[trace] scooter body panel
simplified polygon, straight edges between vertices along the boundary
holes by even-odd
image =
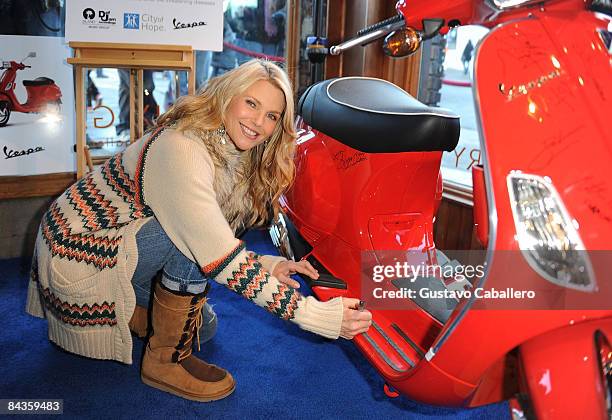
[[[448,375],[465,382],[477,385],[490,366],[510,351],[523,343],[553,330],[561,328],[571,328],[571,326],[594,320],[611,325],[612,311],[606,310],[595,311],[497,310],[470,310],[462,320],[460,325],[441,348],[431,362]],[[571,381],[571,376],[566,378]],[[485,401],[491,403],[495,401]]]
[[[439,175],[441,152],[364,153],[349,147],[298,120],[298,134],[296,159],[296,178],[292,187],[282,200],[283,209],[301,235],[313,248],[311,254],[336,277],[346,282],[347,289],[313,287],[315,294],[323,301],[336,296],[361,296],[361,291],[362,251],[407,250],[419,251],[427,258],[436,254],[433,238],[433,219],[440,200]],[[411,311],[397,311],[393,314],[375,310],[374,316],[385,331],[390,331],[391,322],[425,351],[435,338],[441,324],[415,305]],[[406,374],[393,371],[383,359],[371,353],[370,344],[357,338],[354,342],[391,383]],[[396,355],[384,337],[373,333],[370,338],[403,370],[408,371],[410,367]],[[394,336],[394,340],[404,344],[407,354],[412,350],[401,337]],[[409,355],[415,363],[423,357],[415,353]]]
[[[609,419],[604,395],[608,392],[603,382],[595,336],[599,333],[605,334],[608,338],[612,337],[612,324],[608,319],[584,323],[570,328],[560,329],[537,337],[521,345],[520,352],[521,366],[527,381],[526,386],[531,397],[533,412],[539,420],[552,420],[562,418]],[[576,399],[580,399],[580,404],[576,404]]]
[[[536,15],[532,18],[505,24],[490,33],[482,43],[476,56],[475,75],[483,131],[493,183],[492,188],[495,198],[499,223],[513,223],[506,178],[513,170],[550,178],[560,195],[570,215],[578,221],[580,235],[587,250],[610,250],[612,231],[612,179],[609,175],[609,162],[612,156],[612,133],[606,129],[606,115],[612,103],[612,62],[596,30],[606,28],[606,21],[596,19],[594,13],[585,12]],[[498,229],[496,250],[518,250],[514,229]]]
[[[298,121],[299,136],[295,161],[296,165],[296,178],[291,189],[284,197],[284,210],[291,219],[300,233],[313,247],[312,254],[336,276],[347,283],[348,294],[358,296],[361,280],[359,276],[362,252],[374,250],[398,250],[413,249],[425,252],[434,249],[433,236],[433,219],[436,206],[438,180],[441,152],[388,153],[372,154],[355,150],[324,134]]]
[[[11,61],[9,63],[9,67],[4,70],[0,78],[0,92],[6,92],[13,89],[16,77],[16,72],[18,69],[18,63]]]
[[[519,251],[506,178],[514,170],[550,178],[577,226],[586,249],[603,251],[590,254],[599,286],[596,293],[574,292],[583,295],[584,310],[566,311],[540,311],[468,310],[433,358],[435,364],[450,375],[475,384],[494,360],[522,343],[549,331],[594,319],[606,325],[612,325],[612,311],[607,310],[612,292],[608,284],[609,272],[603,250],[612,250],[612,225],[609,210],[612,206],[612,180],[609,175],[612,139],[609,130],[605,130],[605,113],[611,108],[612,90],[612,62],[597,31],[607,27],[607,20],[598,18],[592,12],[560,10],[556,13],[533,12],[531,17],[503,24],[490,32],[477,48],[475,67],[475,83],[487,159],[485,165],[493,183],[487,186],[493,194],[497,213],[496,240],[489,252]],[[535,289],[553,290],[562,288],[543,279],[521,259],[517,258],[516,284]],[[493,255],[493,264],[486,279],[486,286],[507,285],[508,273],[497,267]],[[565,375],[566,380],[571,381],[571,375]]]
[[[431,237],[427,233],[431,233],[441,152],[387,153],[369,154],[354,149],[300,122],[301,131],[297,141],[296,164],[296,178],[291,190],[285,195],[288,208],[306,226],[322,235],[334,235],[360,250],[379,249],[383,250],[432,247]]]
[[[587,250],[612,250],[612,186],[608,166],[612,153],[612,140],[605,124],[612,93],[612,59],[597,31],[607,27],[607,20],[585,10],[583,1],[558,0],[537,7],[511,10],[500,15],[503,24],[494,28],[478,46],[475,61],[476,108],[480,118],[487,185],[491,207],[489,253],[491,263],[485,280],[487,286],[507,285],[508,274],[496,260],[492,250],[516,253],[516,285],[528,289],[548,290],[563,289],[541,278],[520,255],[506,178],[514,170],[550,178],[573,220]],[[408,167],[392,166],[393,157],[368,155],[363,159],[329,137],[302,124],[296,163],[299,172],[284,209],[313,248],[313,253],[333,274],[347,281],[348,289],[314,288],[319,297],[325,299],[340,295],[359,296],[360,250],[404,249],[425,251],[435,249],[432,236],[437,176],[434,158],[426,157],[427,153],[413,153]],[[475,309],[468,300],[460,302],[444,327],[418,310],[372,311],[374,318],[395,342],[402,342],[389,326],[395,322],[421,351],[434,350],[425,357],[417,354],[414,366],[401,371],[392,371],[362,335],[353,340],[390,385],[413,398],[430,404],[470,405],[490,368],[512,350],[525,344],[520,353],[535,373],[545,361],[529,354],[540,336],[563,340],[563,330],[579,338],[575,343],[587,343],[593,331],[581,326],[595,323],[607,331],[612,324],[612,310],[608,310],[611,292],[601,264],[594,271],[598,280],[597,293],[583,293],[585,300],[593,300],[593,310],[536,310],[532,308],[485,310]],[[468,2],[458,2],[455,12],[476,23],[491,22],[496,17],[480,7],[468,6]],[[422,15],[415,2],[398,2],[398,10],[415,22],[438,16]],[[396,350],[386,348],[377,329],[369,337],[392,356],[392,362],[404,368]],[[480,404],[493,402],[501,386],[487,383],[488,390],[475,399]],[[442,3],[422,2],[424,10],[446,6]],[[394,197],[395,203],[382,205],[384,197]],[[562,374],[562,380],[571,382],[571,375]],[[319,157],[308,162],[310,152]],[[385,219],[389,214],[396,218],[391,222]],[[378,166],[376,158],[386,159]]]
[[[44,111],[48,104],[60,103],[61,99],[61,92],[59,88],[56,84],[48,84],[50,85],[38,86],[26,86],[27,98],[28,98],[26,103],[20,106],[22,110],[18,112],[39,112]],[[15,108],[16,112],[19,109]]]

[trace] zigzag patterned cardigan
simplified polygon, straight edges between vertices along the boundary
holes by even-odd
[[[247,253],[243,242],[236,239],[219,206],[213,186],[215,167],[206,147],[201,139],[166,128],[141,139],[71,186],[54,202],[44,216],[39,229],[28,292],[27,312],[35,316],[46,317],[49,325],[49,338],[66,350],[88,357],[117,360],[126,363],[132,363],[132,341],[128,325],[135,306],[135,297],[131,281],[138,259],[136,233],[149,218],[155,216],[173,242],[182,253],[200,266],[204,274],[281,318],[295,322],[302,328],[330,338],[339,337],[343,310],[340,298],[321,303],[312,297],[305,297],[270,274],[275,259]]]

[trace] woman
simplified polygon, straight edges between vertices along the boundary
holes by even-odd
[[[289,186],[295,173],[292,161],[294,140],[292,92],[286,74],[274,64],[255,60],[210,81],[198,95],[185,97],[160,118],[154,131],[70,187],[47,211],[39,229],[27,304],[28,313],[48,319],[50,339],[68,351],[91,357],[131,363],[132,343],[128,325],[136,304],[147,307],[145,292],[158,269],[162,271],[161,280],[154,285],[151,319],[152,329],[140,370],[144,383],[191,400],[207,401],[223,398],[234,390],[234,380],[226,370],[206,363],[192,355],[192,344],[201,324],[208,279],[217,281],[283,319],[289,320],[308,330],[329,338],[350,338],[369,329],[371,313],[355,311],[357,299],[338,298],[323,302],[301,296],[288,276],[292,270],[317,276],[309,264],[284,261],[248,252],[234,234],[237,230],[264,225],[271,210],[278,212],[278,197]]]

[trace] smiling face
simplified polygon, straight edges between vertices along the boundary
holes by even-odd
[[[269,138],[278,124],[281,124],[281,119],[285,106],[285,100],[283,92],[268,80],[260,80],[254,83],[241,94],[235,96],[231,101],[224,118],[224,124],[228,135],[238,149],[245,151],[255,147]]]

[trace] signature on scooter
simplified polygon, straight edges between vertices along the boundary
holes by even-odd
[[[7,146],[4,146],[3,150],[5,157],[5,159],[8,159],[17,157],[30,155],[30,154],[42,151],[46,150],[43,147],[39,146],[35,148],[29,148],[26,150],[14,150],[10,149],[9,150]]]
[[[337,168],[345,170],[367,159],[364,152],[356,152],[351,155],[346,156],[344,151],[339,151],[334,155],[333,160],[337,162]]]

